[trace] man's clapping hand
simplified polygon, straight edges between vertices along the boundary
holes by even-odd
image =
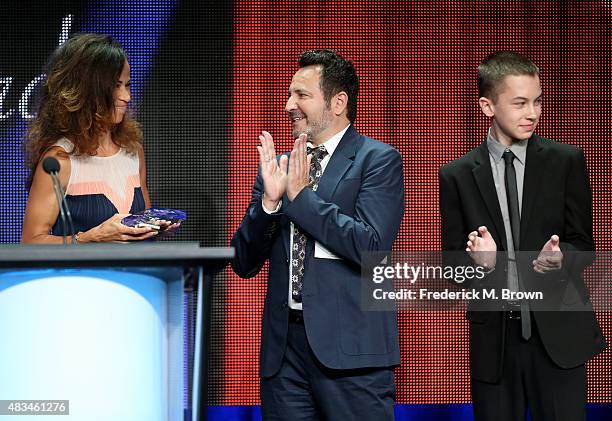
[[[277,162],[276,153],[272,136],[267,131],[263,131],[259,138],[261,145],[256,147],[259,153],[260,159],[261,174],[263,179],[264,189],[263,205],[269,210],[274,210],[285,193],[287,188],[287,179],[288,157],[284,155]]]

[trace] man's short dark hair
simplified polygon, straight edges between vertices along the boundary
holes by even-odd
[[[501,83],[506,76],[513,75],[517,76],[524,75],[535,76],[539,74],[539,69],[531,60],[517,53],[510,51],[500,51],[489,55],[484,59],[478,67],[478,91],[479,97],[486,97],[496,101]]]
[[[305,52],[301,54],[298,61],[300,68],[311,66],[319,66],[321,74],[320,79],[320,87],[327,103],[330,104],[332,97],[338,93],[344,91],[348,95],[347,114],[348,119],[353,123],[356,117],[357,111],[357,100],[359,88],[359,79],[352,62],[345,59],[332,50],[324,49],[313,49]]]

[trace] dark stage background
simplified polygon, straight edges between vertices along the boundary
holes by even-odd
[[[309,48],[333,48],[354,61],[361,79],[357,128],[363,133],[393,145],[403,154],[405,164],[406,210],[396,248],[404,252],[440,249],[437,179],[438,167],[479,144],[486,136],[487,122],[477,106],[476,67],[483,56],[500,49],[514,49],[531,57],[540,68],[544,94],[544,110],[538,133],[584,149],[594,194],[595,240],[600,253],[612,249],[610,173],[609,165],[611,102],[610,54],[612,5],[605,1],[233,1],[106,1],[3,2],[0,11],[0,209],[4,220],[0,232],[0,243],[19,242],[26,197],[22,142],[32,109],[32,99],[46,58],[61,40],[61,34],[85,31],[112,33],[126,47],[132,67],[133,109],[144,130],[149,188],[155,205],[187,210],[189,217],[177,239],[198,241],[207,246],[226,246],[246,209],[257,166],[257,136],[262,129],[272,132],[281,151],[291,148],[290,128],[283,111],[288,86],[300,52]],[[469,404],[467,326],[460,312],[400,312],[399,317],[403,363],[396,371],[399,404]],[[213,290],[212,384],[210,392],[213,405],[235,406],[258,405],[257,359],[266,275],[265,270],[252,280],[241,280],[228,271],[218,278]],[[612,403],[612,358],[610,348],[588,364],[590,403]],[[598,317],[608,342],[612,341],[612,302],[601,303]],[[589,282],[610,281],[590,272]]]

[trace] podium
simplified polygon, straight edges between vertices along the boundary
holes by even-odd
[[[159,243],[77,245],[73,246],[39,245],[0,245],[0,392],[0,400],[15,402],[10,412],[5,401],[0,409],[0,419],[13,419],[15,408],[19,410],[21,420],[53,414],[53,402],[65,402],[63,421],[125,420],[170,421],[204,420],[206,412],[207,368],[211,277],[225,266],[233,256],[232,248],[200,248],[197,243]],[[187,272],[194,291],[192,303],[185,292]],[[39,406],[18,404],[32,401],[45,401]]]

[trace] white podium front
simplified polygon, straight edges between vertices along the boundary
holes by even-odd
[[[209,266],[208,273],[220,268],[231,256],[231,249],[202,249],[193,244],[160,243],[141,245],[104,245],[100,247],[26,246],[4,246],[0,251],[0,400],[27,402],[34,400],[51,401],[67,401],[68,415],[59,418],[72,421],[125,420],[170,421],[186,419],[187,389],[195,390],[193,398],[196,408],[200,401],[199,392],[205,383],[199,361],[207,359],[201,345],[206,343],[201,323],[197,327],[194,374],[186,372],[186,356],[188,352],[185,334],[186,304],[184,293],[184,267],[198,267],[200,297],[205,297],[204,267]],[[35,416],[33,407],[19,418],[40,420],[52,416],[49,405],[39,405]],[[198,299],[198,322],[204,322],[203,299]],[[0,419],[15,419],[3,411]],[[194,384],[190,389],[189,378],[193,378]]]

